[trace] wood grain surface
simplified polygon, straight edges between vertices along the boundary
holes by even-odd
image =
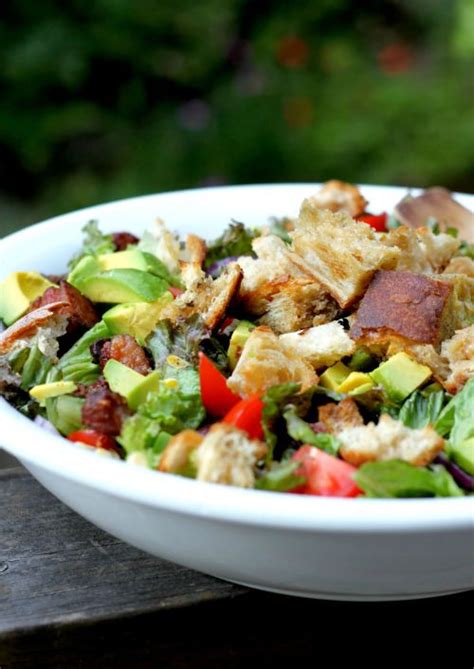
[[[294,666],[297,659],[319,663],[328,651],[338,667],[343,658],[383,667],[390,659],[412,667],[418,655],[424,666],[442,650],[452,653],[451,667],[471,666],[470,616],[473,600],[471,593],[435,599],[395,603],[347,603],[299,599],[251,591],[151,557],[105,534],[64,506],[37,483],[23,468],[0,471],[0,669],[87,668],[127,667],[132,669],[197,667]],[[375,649],[380,640],[386,646],[381,657]]]

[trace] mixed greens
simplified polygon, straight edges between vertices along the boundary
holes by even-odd
[[[455,221],[429,220],[417,228],[393,215],[367,213],[367,203],[355,186],[330,181],[319,193],[304,202],[298,218],[275,218],[258,231],[234,220],[219,238],[207,244],[194,234],[181,241],[161,224],[140,239],[128,233],[103,234],[95,220],[84,226],[84,242],[63,276],[45,276],[31,270],[12,273],[0,285],[0,395],[30,418],[74,442],[137,465],[199,480],[278,492],[347,497],[462,497],[474,490],[474,286],[472,243],[459,237]],[[413,283],[428,300],[431,311],[408,297]],[[387,305],[398,302],[400,306],[399,324]],[[330,251],[323,243],[329,229],[335,233]],[[377,293],[384,282],[386,300]]]

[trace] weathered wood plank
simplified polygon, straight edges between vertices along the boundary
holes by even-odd
[[[0,471],[0,637],[27,629],[33,630],[45,626],[113,619],[117,617],[188,606],[243,594],[244,589],[155,558],[121,542],[93,526],[58,501],[22,469]]]

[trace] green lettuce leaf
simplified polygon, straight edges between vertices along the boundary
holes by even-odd
[[[281,416],[284,408],[301,389],[301,385],[297,383],[286,383],[271,387],[262,398],[264,406],[262,413],[262,425],[266,444],[268,448],[267,457],[267,461],[271,461],[278,438],[276,429],[278,420]]]
[[[312,429],[309,424],[297,415],[293,407],[289,407],[284,412],[288,433],[291,438],[298,442],[311,445],[321,449],[335,456],[339,450],[340,444],[339,440],[333,435],[326,433],[315,433]]]
[[[82,425],[82,417],[81,413],[84,399],[70,395],[65,395],[54,398],[50,398],[45,401],[47,418],[56,428],[60,433],[66,436],[80,429]]]
[[[83,257],[87,255],[97,256],[103,254],[115,252],[115,246],[113,242],[112,235],[108,235],[101,233],[96,220],[90,220],[83,228],[84,238],[82,250],[72,258],[68,266],[72,270]]]
[[[362,465],[354,475],[354,479],[359,487],[365,492],[368,497],[387,498],[436,497],[455,497],[464,495],[463,491],[459,488],[452,477],[442,465],[434,465],[429,468],[417,467],[406,462],[397,460],[370,462]]]
[[[100,371],[98,365],[93,360],[90,347],[93,343],[111,336],[110,332],[106,324],[102,320],[83,335],[61,358],[57,366],[53,367],[48,375],[47,381],[52,382],[60,379],[80,383],[90,383],[97,380]]]
[[[301,463],[297,462],[285,462],[277,464],[273,467],[256,481],[255,488],[263,490],[277,491],[281,492],[291,490],[300,485],[304,484],[306,481],[305,477],[296,475],[295,472],[299,468]]]
[[[423,392],[418,391],[414,392],[403,404],[397,418],[407,426],[414,429],[419,429],[429,425],[435,424],[443,408],[445,400],[445,392],[442,390],[425,395]]]
[[[474,378],[470,378],[464,388],[451,399],[440,414],[435,424],[435,428],[441,436],[448,438],[451,445],[456,446],[474,436]]]
[[[231,256],[252,255],[252,242],[260,233],[245,227],[244,223],[233,221],[222,235],[214,241],[209,243],[204,267],[208,267],[217,261]]]
[[[162,428],[159,422],[144,415],[136,414],[126,421],[124,425],[120,436],[118,440],[128,455],[134,452],[141,452],[145,454],[147,461],[149,467],[155,469],[158,465],[162,453],[172,436]]]

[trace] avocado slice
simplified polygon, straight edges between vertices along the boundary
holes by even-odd
[[[471,437],[455,446],[452,446],[450,450],[450,456],[454,461],[457,464],[470,475],[474,477],[474,437]]]
[[[111,359],[106,364],[104,368],[104,376],[111,390],[123,396],[132,410],[136,410],[141,403],[145,401],[149,392],[154,391],[158,389],[161,377],[158,371],[154,371],[146,376],[140,374],[118,361]]]
[[[77,389],[77,385],[71,381],[59,381],[55,382],[47,383],[34,386],[29,392],[30,396],[41,402],[47,399],[63,395],[72,394]]]
[[[112,269],[89,277],[75,284],[81,293],[94,302],[117,304],[131,302],[153,302],[166,292],[168,285],[166,281],[147,272],[135,269]]]
[[[405,353],[400,352],[390,358],[369,374],[371,378],[377,385],[381,385],[385,390],[389,398],[396,402],[400,402],[407,398],[410,394],[431,377],[432,373],[431,369],[427,366],[418,363]]]
[[[339,362],[328,368],[320,377],[319,384],[329,390],[338,391],[339,387],[350,374],[351,370],[342,362]]]
[[[107,325],[112,335],[119,334],[129,334],[135,337],[139,342],[143,343],[156,325],[164,308],[173,300],[171,293],[167,291],[154,302],[149,303],[145,302],[131,302],[117,305],[108,310],[103,316],[103,320]]]
[[[98,260],[101,271],[107,271],[115,269],[136,269],[144,271],[149,271],[149,267],[146,259],[143,253],[137,249],[128,250],[105,254],[98,256]]]
[[[336,389],[338,393],[355,394],[359,394],[368,390],[374,387],[374,383],[367,373],[352,371]]]
[[[229,344],[228,355],[230,368],[233,370],[236,366],[246,342],[249,337],[251,332],[256,326],[249,321],[243,320],[242,319],[232,334]]]
[[[86,280],[96,275],[101,272],[101,267],[97,258],[91,255],[86,255],[78,262],[68,276],[67,281],[79,290],[82,283]]]
[[[33,301],[39,297],[50,287],[54,286],[54,284],[37,272],[13,272],[7,276],[5,280],[0,285],[0,317],[4,322],[8,326],[24,315]]]

